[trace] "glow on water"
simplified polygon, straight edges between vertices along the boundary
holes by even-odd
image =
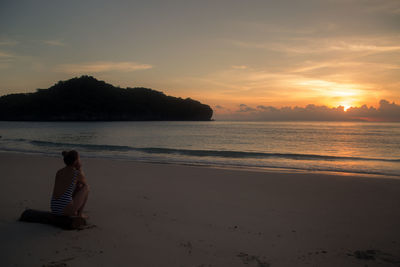
[[[0,122],[0,150],[50,154],[55,155],[64,149],[78,149],[84,156],[120,158],[149,161],[230,166],[237,166],[267,168],[279,168],[305,170],[383,174],[400,176],[400,123],[322,122],[227,122],[214,121],[212,122],[94,122]]]

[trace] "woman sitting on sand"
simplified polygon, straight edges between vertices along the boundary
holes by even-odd
[[[76,216],[85,217],[82,212],[87,200],[89,192],[85,177],[81,169],[81,164],[78,152],[74,150],[70,151],[63,151],[62,154],[64,158],[65,167],[57,171],[55,179],[54,189],[51,200],[51,213],[58,215]]]

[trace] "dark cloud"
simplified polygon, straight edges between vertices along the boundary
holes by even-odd
[[[347,111],[348,116],[367,120],[388,121],[400,121],[400,106],[394,102],[390,103],[389,101],[385,100],[381,100],[379,104],[379,108],[377,109],[370,107],[369,108],[365,105],[357,108],[349,108]]]
[[[245,104],[240,104],[239,109],[235,114],[231,114],[230,119],[243,119],[267,121],[356,121],[360,120],[365,121],[400,121],[400,105],[386,100],[381,100],[378,108],[364,106],[358,107],[352,107],[345,111],[344,107],[340,106],[335,108],[330,108],[326,106],[319,106],[311,104],[304,107],[286,107],[278,108],[271,106],[258,105],[255,109]]]
[[[280,110],[276,108],[271,106],[266,106],[260,105],[256,107],[258,108],[256,109],[262,110],[266,112],[275,112]]]
[[[238,112],[245,112],[243,113],[252,112],[256,112],[257,110],[251,107],[250,107],[245,104],[241,104],[240,103]]]

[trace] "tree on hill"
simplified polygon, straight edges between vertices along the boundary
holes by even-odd
[[[161,92],[154,90],[140,87],[136,88],[120,88],[96,79],[90,76],[81,76],[81,77],[59,82],[47,89],[39,89],[33,93],[23,93],[7,95],[0,97],[0,120],[50,121],[107,121],[120,120],[124,121],[135,120],[185,120],[206,121],[211,119],[213,111],[209,106],[189,98],[185,99],[168,96]]]

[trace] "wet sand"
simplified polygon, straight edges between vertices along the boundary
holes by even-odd
[[[289,173],[157,164],[101,159],[83,159],[83,167],[91,188],[87,210],[90,225],[89,229],[67,231],[47,225],[18,222],[18,218],[26,207],[48,211],[55,172],[63,166],[61,158],[11,153],[0,153],[0,211],[0,255],[3,266],[274,266],[400,266],[400,180],[380,177],[358,177],[309,173]]]

